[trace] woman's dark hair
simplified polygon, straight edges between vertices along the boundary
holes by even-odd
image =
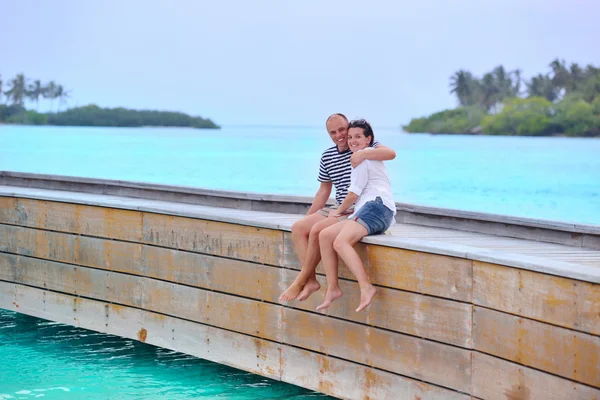
[[[372,128],[370,124],[364,119],[359,119],[355,120],[351,120],[349,124],[348,129],[353,128],[359,128],[363,129],[363,133],[366,138],[370,138],[370,141],[369,146],[372,146],[374,141],[374,133]]]

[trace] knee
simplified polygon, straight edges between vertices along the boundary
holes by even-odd
[[[321,235],[324,230],[318,223],[311,228],[310,233],[309,235],[311,240],[315,240],[320,241]]]
[[[303,220],[298,220],[300,221],[297,221],[293,224],[291,229],[293,238],[294,237],[305,236],[308,236],[309,232],[309,230]]]
[[[342,248],[348,244],[347,242],[338,236],[335,239],[333,242],[333,247],[336,252],[339,252]]]
[[[335,237],[335,235],[327,229],[322,229],[324,230],[319,230],[318,234],[317,232],[318,238],[320,243],[330,243],[334,241]]]

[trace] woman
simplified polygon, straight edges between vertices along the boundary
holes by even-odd
[[[366,160],[351,171],[351,182],[347,196],[339,208],[331,211],[329,217],[335,218],[342,214],[354,204],[356,211],[346,220],[331,226],[321,231],[319,238],[322,261],[326,274],[328,287],[324,302],[316,310],[322,310],[330,306],[332,302],[342,296],[342,292],[338,284],[338,254],[347,265],[358,281],[361,292],[361,301],[356,311],[361,311],[367,307],[377,292],[376,288],[371,284],[361,260],[353,246],[365,236],[384,233],[395,221],[396,208],[392,197],[390,184],[383,161]],[[353,153],[360,151],[370,151],[375,137],[371,126],[365,119],[350,121],[348,132],[348,142],[350,149]]]

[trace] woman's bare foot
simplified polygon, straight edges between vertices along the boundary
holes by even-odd
[[[377,293],[377,290],[373,285],[369,284],[368,288],[362,289],[361,287],[361,302],[359,306],[356,310],[356,312],[359,312],[363,310],[367,307],[368,307],[376,293]]]
[[[299,283],[294,281],[280,296],[279,299],[281,301],[290,301],[296,299],[296,298],[301,292],[304,286]]]
[[[339,287],[338,288],[332,289],[328,289],[323,303],[316,308],[317,312],[318,311],[328,308],[332,303],[334,301],[341,297],[343,293]]]
[[[297,300],[302,301],[303,301],[309,298],[314,292],[318,291],[321,287],[319,283],[316,279],[310,278],[312,279],[309,279],[300,293],[297,297]]]

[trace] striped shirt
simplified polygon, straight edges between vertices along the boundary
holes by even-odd
[[[321,158],[318,179],[319,182],[332,182],[335,188],[335,196],[337,205],[341,204],[347,195],[351,180],[351,173],[352,169],[350,159],[352,153],[350,149],[340,153],[336,145],[324,151]],[[376,147],[380,144],[375,140],[372,147]]]

